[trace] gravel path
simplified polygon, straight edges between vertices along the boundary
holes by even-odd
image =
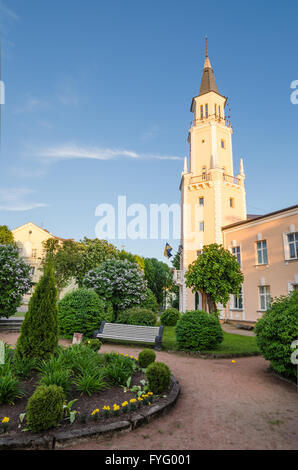
[[[279,379],[268,370],[268,363],[261,357],[238,358],[234,364],[231,359],[210,360],[198,359],[175,353],[157,352],[157,359],[168,364],[176,378],[180,381],[182,392],[176,406],[167,414],[132,432],[114,436],[110,439],[104,438],[94,440],[90,439],[75,446],[68,445],[68,449],[101,449],[116,450],[120,449],[135,450],[145,449],[153,450],[232,449],[293,449],[298,450],[298,394],[295,386]],[[101,352],[114,351],[137,354],[141,348],[112,345],[103,345]],[[13,345],[18,335],[14,333],[8,334],[1,333],[0,338]]]

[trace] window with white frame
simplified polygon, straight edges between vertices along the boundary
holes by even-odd
[[[233,295],[233,308],[235,309],[242,310],[243,308],[243,290],[241,286],[241,289],[238,295]]]
[[[264,264],[268,264],[267,244],[267,243],[266,239],[261,241],[259,241],[256,243],[257,253],[257,264],[260,265]]]
[[[241,265],[241,251],[240,246],[236,246],[232,247],[232,253],[236,258],[239,265]]]
[[[199,227],[200,225],[200,231],[203,232],[204,232],[204,221],[201,221]]]
[[[292,259],[298,259],[298,232],[294,232],[287,235],[288,239],[289,254],[289,258]]]
[[[271,299],[270,290],[270,286],[259,286],[259,302],[260,310],[264,311],[268,309],[270,305]]]

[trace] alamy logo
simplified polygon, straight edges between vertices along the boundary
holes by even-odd
[[[291,89],[295,89],[294,90],[291,94],[291,95],[290,99],[292,104],[297,105],[298,103],[298,80],[293,80],[290,86]]]
[[[5,86],[4,82],[0,80],[0,105],[6,104],[5,103]]]

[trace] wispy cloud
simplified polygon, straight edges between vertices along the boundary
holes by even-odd
[[[35,202],[26,200],[27,197],[33,195],[34,191],[30,189],[20,188],[8,188],[4,189],[0,189],[0,211],[27,211],[38,208],[45,207],[48,205],[44,203]]]
[[[97,147],[79,146],[76,144],[69,143],[37,150],[34,155],[40,158],[57,160],[62,159],[84,159],[107,160],[111,160],[120,158],[143,159],[174,160],[180,160],[183,158],[176,156],[138,153],[134,151],[121,148],[109,148]]]
[[[15,21],[19,21],[20,18],[19,17],[14,11],[6,6],[3,0],[0,0],[0,13],[5,16]]]
[[[153,125],[150,129],[143,134],[142,133],[141,140],[144,142],[148,142],[154,139],[159,133],[159,127],[155,125]]]
[[[18,107],[14,109],[14,113],[17,114],[21,114],[30,112],[43,110],[52,108],[49,102],[33,96],[29,95],[28,95],[25,100],[23,104]]]

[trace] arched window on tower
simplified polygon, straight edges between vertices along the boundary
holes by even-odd
[[[217,104],[215,104],[214,108],[215,106],[215,118],[217,115]]]
[[[222,107],[218,106],[218,114],[219,120],[221,117],[221,108]]]
[[[203,106],[202,104],[200,107],[200,116],[202,120],[204,116]]]
[[[209,115],[208,110],[208,104],[206,104],[205,107],[205,113],[207,119]]]

